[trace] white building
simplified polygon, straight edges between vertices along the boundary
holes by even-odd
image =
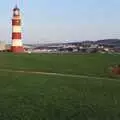
[[[2,51],[6,50],[6,45],[4,41],[0,41],[0,51]]]

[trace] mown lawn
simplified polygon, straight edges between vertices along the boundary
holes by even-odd
[[[4,68],[9,69],[17,69],[36,71],[50,72],[65,73],[83,75],[100,76],[104,76],[108,77],[108,69],[111,65],[118,64],[120,63],[120,55],[98,54],[81,55],[69,54],[65,55],[67,54],[13,54],[7,53],[9,54],[1,53],[0,56],[0,69]]]
[[[0,75],[0,119],[3,120],[120,120],[120,97],[119,93],[120,89],[120,84],[119,77],[117,80],[103,79],[84,78],[74,77],[67,77],[47,75],[40,75],[27,73],[3,72],[1,70]],[[0,53],[0,69],[7,69],[20,70],[20,69],[28,71],[37,71],[54,72],[68,74],[66,73],[72,74],[97,76],[101,76],[108,77],[106,70],[110,65],[116,64],[120,62],[120,55],[107,55],[109,54],[104,55],[100,54],[82,55],[73,55],[69,54],[65,55],[49,54],[14,54]]]
[[[13,73],[1,72],[0,75],[0,119],[3,120],[81,120],[105,120],[120,119],[120,97],[119,93],[120,89],[120,82],[118,81],[110,81],[106,79],[102,80],[90,79],[86,79],[66,77],[53,76],[37,75],[24,73]]]

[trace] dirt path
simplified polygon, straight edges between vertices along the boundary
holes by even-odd
[[[0,69],[1,72],[6,72],[19,73],[33,74],[46,75],[57,76],[59,76],[63,77],[61,76],[66,77],[80,78],[88,78],[100,80],[107,80],[120,82],[120,80],[111,78],[103,77],[98,77],[83,75],[78,75],[68,74],[56,73],[52,72],[54,73],[44,72],[30,71],[16,70],[4,69]]]

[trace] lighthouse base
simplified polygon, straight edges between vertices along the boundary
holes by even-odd
[[[23,46],[11,46],[11,52],[16,53],[23,53],[24,51],[24,50]]]

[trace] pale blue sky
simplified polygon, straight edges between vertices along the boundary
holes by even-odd
[[[1,32],[0,40],[5,40],[6,42],[10,42],[11,28],[11,23],[12,9],[15,5],[17,1],[18,2],[21,9],[23,20],[23,29],[24,33],[23,36],[24,43],[37,43],[39,40],[39,43],[54,42],[59,42],[69,40],[77,40],[75,41],[84,40],[94,40],[108,38],[120,38],[120,0],[2,0],[0,6],[0,13],[1,17],[0,24],[0,34]]]

